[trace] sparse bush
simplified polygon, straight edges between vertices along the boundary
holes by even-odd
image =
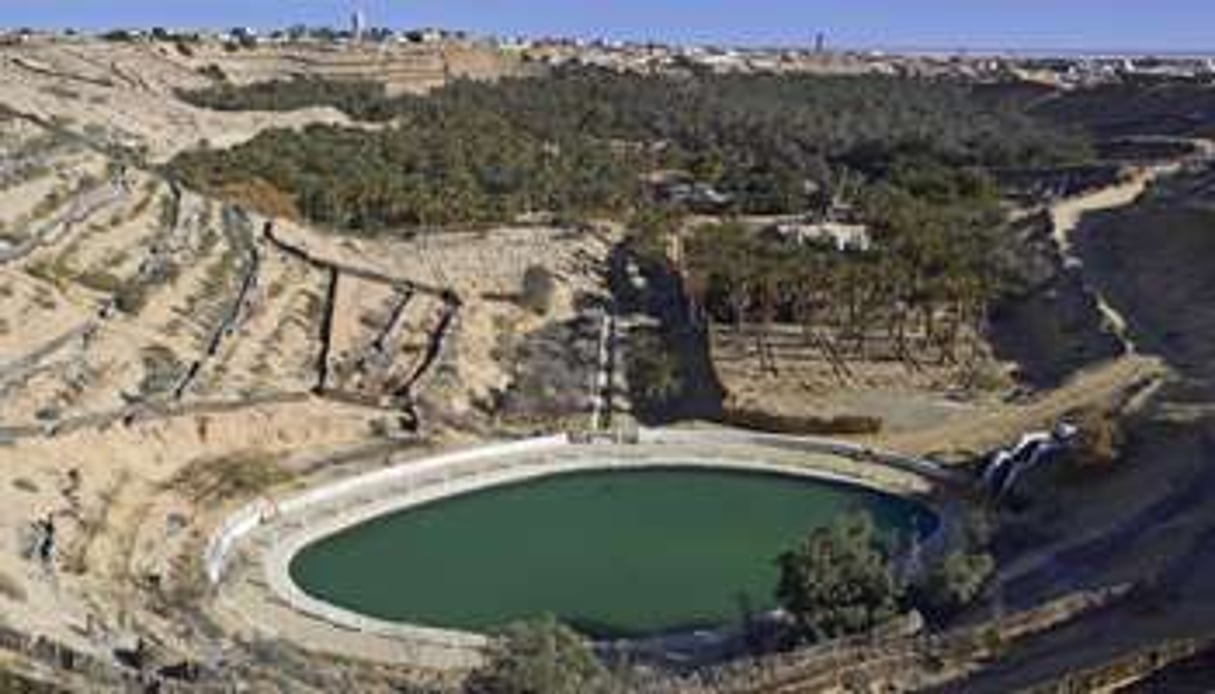
[[[290,472],[280,467],[275,459],[263,453],[250,452],[217,458],[199,460],[188,465],[170,480],[168,486],[188,496],[197,503],[209,500],[216,501],[253,496],[290,480],[293,476]]]
[[[980,636],[980,640],[983,648],[989,656],[993,656],[1001,654],[1007,648],[1007,642],[997,625],[992,625],[983,629]]]
[[[922,579],[911,587],[910,598],[912,604],[924,614],[936,620],[943,621],[954,616],[978,597],[995,567],[994,559],[989,553],[955,550],[933,565]]]
[[[532,265],[527,268],[522,279],[522,290],[520,298],[520,304],[539,315],[546,314],[550,309],[556,284],[551,272],[542,265]]]
[[[129,315],[135,315],[139,313],[147,302],[147,286],[137,282],[123,282],[114,294],[115,304],[118,310]]]
[[[466,687],[469,692],[480,694],[576,694],[610,691],[610,673],[596,658],[589,642],[575,631],[561,624],[550,616],[535,621],[515,623],[506,627],[494,644],[488,663],[470,677]]]
[[[228,77],[225,71],[218,65],[214,63],[210,63],[205,66],[198,68],[197,72],[203,76],[218,82],[224,82],[228,81]]]
[[[1072,449],[1076,461],[1081,467],[1096,468],[1109,466],[1117,460],[1125,438],[1120,423],[1114,415],[1109,412],[1091,409],[1082,412],[1076,420],[1077,436]]]
[[[140,393],[146,397],[153,397],[169,392],[182,376],[186,368],[185,364],[181,362],[171,350],[161,345],[151,345],[143,350],[142,358],[144,370],[144,374],[139,387]]]
[[[116,294],[122,289],[123,280],[107,270],[99,269],[90,269],[81,273],[74,278],[79,284],[99,292],[110,294]]]
[[[667,251],[667,242],[672,235],[678,232],[683,220],[682,214],[674,208],[646,206],[634,213],[629,225],[631,231],[628,241],[630,250],[645,262],[664,263],[668,262]]]
[[[649,401],[657,403],[665,403],[678,396],[684,387],[683,366],[680,354],[659,334],[648,332],[638,334],[638,338],[629,348],[628,376],[635,392]]]
[[[101,34],[101,39],[105,41],[116,42],[133,42],[135,39],[135,35],[128,30],[114,29]]]

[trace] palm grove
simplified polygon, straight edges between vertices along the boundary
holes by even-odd
[[[833,325],[830,349],[865,352],[865,336],[881,329],[902,359],[909,354],[906,335],[918,335],[917,353],[954,361],[963,326],[980,324],[1000,285],[1001,214],[990,170],[1062,164],[1087,158],[1091,151],[1084,139],[1033,118],[1015,104],[960,82],[879,76],[723,75],[642,76],[570,67],[545,76],[488,83],[458,81],[427,96],[386,96],[380,84],[303,78],[235,87],[221,80],[210,88],[180,94],[192,103],[218,109],[289,109],[318,104],[334,105],[358,120],[378,122],[379,129],[316,125],[301,131],[273,130],[230,150],[201,148],[181,155],[169,164],[170,172],[196,187],[250,204],[272,214],[295,215],[346,233],[369,234],[492,225],[541,211],[565,220],[611,218],[632,223],[644,246],[661,247],[661,238],[680,227],[687,204],[660,197],[647,181],[670,171],[721,193],[720,223],[705,225],[690,236],[682,273],[692,294],[713,317],[741,325],[749,320],[801,324],[813,340],[814,325]],[[815,244],[791,244],[757,236],[728,221],[732,215],[802,214],[820,219],[842,200],[874,238],[869,252],[845,255]]]
[[[511,79],[492,84],[460,80],[427,96],[386,97],[378,84],[300,79],[235,87],[225,83],[180,95],[193,103],[219,109],[288,109],[325,103],[345,110],[355,119],[387,123],[382,129],[316,125],[301,132],[274,130],[232,150],[187,152],[171,168],[194,184],[210,188],[265,185],[285,194],[300,215],[320,223],[363,233],[404,226],[474,225],[510,221],[523,212],[543,210],[577,217],[630,214],[648,202],[642,172],[681,170],[732,195],[732,210],[741,213],[802,212],[849,178],[919,184],[949,198],[953,181],[931,175],[940,167],[969,170],[1043,164],[1085,156],[1084,145],[1010,108],[976,96],[967,85],[892,77],[734,76],[640,76],[573,68],[541,78]]]

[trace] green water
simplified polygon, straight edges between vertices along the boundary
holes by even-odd
[[[936,523],[930,513],[911,502],[850,487],[794,477],[702,469],[666,468],[565,474],[471,493],[376,519],[304,548],[289,567],[296,583],[309,594],[354,611],[384,619],[471,630],[487,630],[510,621],[550,613],[596,637],[637,636],[737,621],[748,610],[756,612],[774,607],[772,595],[777,578],[775,558],[811,528],[825,524],[842,511],[861,507],[871,512],[882,529],[927,532]]]

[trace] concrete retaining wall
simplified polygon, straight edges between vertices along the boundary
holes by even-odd
[[[260,499],[246,506],[228,518],[208,544],[204,557],[208,578],[215,584],[221,579],[228,555],[239,540],[275,515],[299,512],[308,507],[321,504],[363,491],[372,490],[411,478],[420,478],[445,468],[475,461],[501,458],[556,449],[566,445],[566,436],[559,435],[486,446],[444,454],[421,460],[406,463],[382,470],[344,480],[309,491],[275,504],[266,499]]]
[[[902,495],[925,490],[949,473],[928,462],[870,450],[846,442],[734,431],[642,430],[633,444],[572,443],[565,434],[478,447],[400,463],[385,469],[341,481],[276,502],[260,498],[229,517],[210,539],[204,559],[208,580],[220,584],[230,557],[243,545],[255,547],[270,594],[298,612],[347,632],[402,641],[415,653],[425,653],[425,662],[443,662],[462,667],[476,665],[487,642],[485,635],[392,622],[361,615],[308,595],[290,578],[289,561],[306,546],[377,517],[476,490],[558,474],[591,470],[681,466],[763,472],[818,478]],[[841,459],[839,466],[814,461],[814,455]],[[771,460],[764,459],[763,450],[772,451]]]
[[[364,489],[374,489],[383,485],[392,485],[411,478],[420,479],[436,471],[468,463],[557,450],[572,445],[564,434],[504,443],[492,444],[408,462],[386,469],[340,481],[273,504],[266,500],[257,500],[231,516],[212,537],[205,554],[208,577],[214,583],[220,581],[227,555],[235,542],[275,513],[294,513],[312,505],[324,503]],[[939,482],[953,481],[956,475],[931,461],[903,456],[833,439],[723,430],[642,429],[637,442],[645,444],[709,445],[714,444],[764,446],[876,462]]]

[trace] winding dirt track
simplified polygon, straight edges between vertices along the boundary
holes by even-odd
[[[1074,251],[1072,235],[1086,214],[1123,207],[1132,203],[1142,195],[1152,183],[1161,177],[1175,173],[1181,169],[1181,163],[1173,163],[1146,167],[1135,172],[1127,181],[1089,193],[1064,199],[1051,206],[1049,212],[1052,223],[1052,237],[1064,261],[1065,266],[1079,266],[1083,263]],[[1120,340],[1127,354],[1135,353],[1135,346],[1129,337],[1126,319],[1107,300],[1103,294],[1086,283],[1086,287],[1095,297],[1098,308],[1111,332]],[[1201,151],[1207,156],[1207,147],[1199,147]]]
[[[911,454],[926,454],[935,451],[958,451],[981,452],[1009,443],[1028,430],[1050,426],[1067,413],[1094,404],[1138,402],[1140,393],[1149,393],[1169,370],[1164,361],[1157,357],[1138,353],[1129,333],[1125,317],[1090,283],[1085,286],[1093,294],[1109,328],[1122,342],[1125,352],[1122,357],[1084,370],[1061,387],[1029,403],[1002,406],[974,417],[961,418],[930,429],[876,438],[876,442],[887,448]],[[1170,140],[1192,145],[1197,153],[1181,160],[1138,168],[1127,180],[1091,192],[1058,200],[1047,209],[1052,221],[1052,237],[1066,266],[1082,268],[1083,262],[1075,253],[1072,236],[1086,215],[1112,210],[1132,204],[1157,180],[1178,173],[1188,164],[1210,161],[1215,155],[1215,143],[1205,140],[1175,138]]]

